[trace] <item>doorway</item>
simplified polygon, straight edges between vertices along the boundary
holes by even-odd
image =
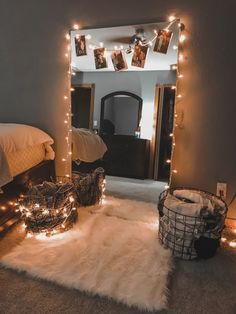
[[[175,89],[172,88],[172,85],[157,85],[156,88],[155,106],[154,123],[154,135],[152,141],[151,161],[152,161],[150,170],[151,178],[157,181],[161,181],[168,182],[170,175],[170,165],[172,146],[172,142],[173,138],[170,136],[173,130],[174,117],[175,111]]]
[[[74,90],[72,91],[71,96],[72,116],[72,125],[76,128],[80,128],[93,129],[93,122],[94,102],[95,88],[95,84],[81,84],[79,85],[74,85],[72,86]]]

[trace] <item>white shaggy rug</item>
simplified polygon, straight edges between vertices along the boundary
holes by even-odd
[[[79,221],[71,231],[49,238],[39,236],[25,239],[8,254],[2,258],[1,263],[4,267],[25,271],[35,277],[47,279],[67,287],[73,288],[108,297],[131,306],[135,306],[141,309],[158,310],[165,308],[167,301],[167,283],[168,275],[172,268],[172,262],[170,252],[161,247],[158,240],[158,216],[155,205],[146,203],[123,199],[110,198],[106,199],[105,204],[79,209]]]

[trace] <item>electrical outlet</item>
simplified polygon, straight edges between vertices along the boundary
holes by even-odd
[[[218,182],[217,185],[217,196],[221,197],[222,199],[226,199],[227,188],[227,184],[226,183]]]
[[[93,122],[93,126],[96,127],[97,127],[98,123],[97,124],[97,120],[94,120]]]

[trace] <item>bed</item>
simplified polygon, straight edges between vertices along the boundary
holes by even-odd
[[[55,177],[54,162],[55,154],[51,146],[54,141],[48,134],[37,128],[28,125],[18,124],[0,123],[0,208],[0,238],[13,226],[20,220],[20,214],[15,212],[14,202],[16,201],[20,194],[25,192],[30,184],[38,184]]]
[[[52,138],[45,132],[37,128],[28,125],[20,124],[0,123],[0,189],[15,179],[15,178],[47,160],[54,160],[55,154],[51,146],[54,142]]]

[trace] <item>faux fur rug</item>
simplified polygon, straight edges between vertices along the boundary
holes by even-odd
[[[67,287],[73,288],[108,297],[131,306],[135,306],[141,309],[158,310],[165,308],[167,300],[167,277],[172,268],[172,262],[170,252],[161,247],[158,240],[158,217],[155,205],[136,201],[107,198],[104,205],[84,208],[79,209],[79,221],[70,231],[50,238],[39,236],[26,239],[1,259],[1,264],[6,267],[24,271],[35,277],[47,279]]]

